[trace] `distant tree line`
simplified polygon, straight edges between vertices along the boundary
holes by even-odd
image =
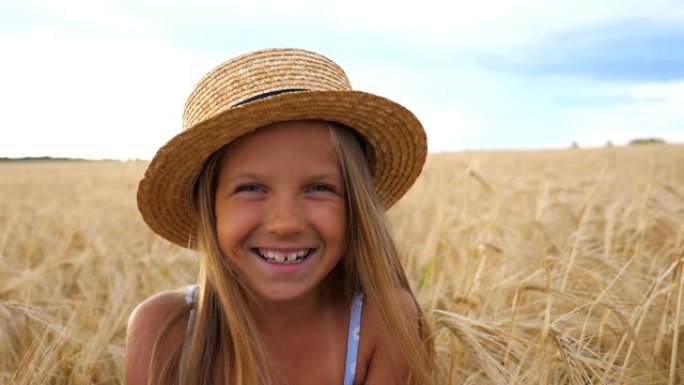
[[[666,143],[664,139],[652,137],[650,138],[638,138],[634,139],[629,142],[629,145],[635,145],[654,144],[664,144]]]
[[[139,158],[122,160],[118,159],[112,159],[108,158],[96,159],[74,158],[70,157],[60,157],[41,156],[37,157],[20,157],[16,158],[4,157],[0,157],[0,162],[37,162],[62,161],[85,162],[146,162],[150,160],[138,159]]]
[[[85,159],[78,158],[56,157],[44,156],[39,157],[24,157],[14,158],[4,157],[0,157],[0,162],[8,162],[37,161],[84,161]]]
[[[628,145],[632,146],[633,145],[637,145],[660,144],[666,144],[666,141],[660,138],[652,137],[646,138],[636,138],[629,141]],[[569,147],[573,149],[577,149],[581,146],[575,141],[573,141]],[[610,140],[608,140],[605,145],[605,147],[613,147],[613,142]]]

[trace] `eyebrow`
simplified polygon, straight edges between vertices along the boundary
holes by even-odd
[[[259,175],[257,173],[251,172],[241,172],[233,175],[229,175],[225,178],[226,182],[232,182],[236,180],[245,179],[259,179]]]
[[[329,181],[338,181],[343,184],[343,175],[339,172],[317,172],[309,175],[305,175],[302,179],[310,182],[322,180]],[[261,174],[251,171],[244,171],[233,175],[229,175],[225,180],[225,182],[230,183],[234,183],[241,180],[259,180],[265,178]]]

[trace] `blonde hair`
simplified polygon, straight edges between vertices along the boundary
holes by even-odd
[[[402,354],[409,364],[412,374],[412,383],[419,384],[431,383],[432,364],[434,356],[434,348],[430,331],[424,315],[417,304],[407,279],[386,220],[385,208],[380,205],[374,188],[373,179],[366,153],[362,147],[362,141],[353,130],[337,123],[330,123],[332,144],[341,166],[345,189],[348,220],[347,225],[348,246],[345,261],[346,274],[348,285],[360,286],[368,300],[379,310],[380,320],[387,338],[398,339]],[[410,337],[410,326],[406,323],[403,308],[396,293],[398,288],[404,289],[411,294],[419,315],[418,322],[420,342]]]
[[[158,382],[203,385],[213,384],[215,372],[228,384],[233,377],[236,384],[271,384],[271,376],[265,351],[258,334],[254,317],[248,305],[249,290],[223,256],[218,246],[215,223],[214,205],[215,189],[226,146],[212,155],[208,160],[194,187],[195,206],[199,223],[196,246],[201,254],[199,282],[200,291],[193,333],[184,355],[176,354],[171,362],[165,364]],[[369,302],[377,307],[383,331],[390,337],[398,341],[403,355],[411,369],[412,384],[430,384],[434,351],[429,329],[422,312],[417,305],[419,316],[418,322],[420,342],[411,337],[411,331],[405,320],[404,311],[396,293],[400,287],[412,294],[387,224],[384,211],[377,197],[368,160],[361,140],[353,130],[337,123],[329,122],[331,143],[340,164],[344,183],[347,221],[345,254],[343,259],[322,284],[342,286],[345,297],[350,299],[355,291],[361,289]],[[229,362],[230,365],[216,366],[216,362]]]

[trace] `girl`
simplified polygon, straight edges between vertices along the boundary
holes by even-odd
[[[321,55],[299,49],[273,49],[243,55],[218,66],[200,81],[184,106],[184,130],[156,153],[138,187],[138,205],[145,222],[158,234],[176,244],[200,251],[199,283],[182,291],[164,292],[147,299],[134,310],[128,324],[125,367],[127,384],[430,384],[433,353],[429,329],[408,284],[383,213],[405,193],[418,176],[426,158],[426,140],[422,126],[412,113],[390,100],[372,94],[353,91],[342,68]]]

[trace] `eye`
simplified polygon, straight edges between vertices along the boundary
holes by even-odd
[[[263,192],[265,191],[263,187],[255,184],[244,184],[236,187],[235,192],[236,193],[256,193]]]
[[[307,190],[311,192],[320,193],[327,193],[325,192],[333,193],[337,194],[337,189],[333,186],[325,184],[317,183],[319,184],[313,184],[309,186],[308,186]]]

